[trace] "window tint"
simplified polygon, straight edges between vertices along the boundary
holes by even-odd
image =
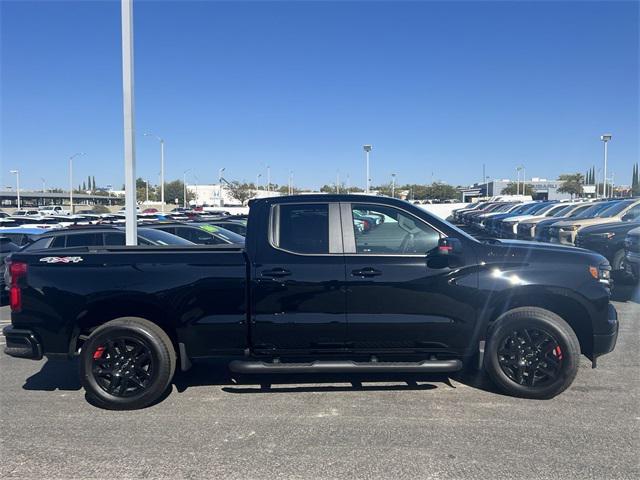
[[[53,242],[51,244],[51,248],[64,248],[66,243],[66,236],[62,235],[54,238]]]
[[[625,221],[632,221],[637,219],[640,218],[640,204],[631,208],[628,212],[623,215],[622,220]]]
[[[105,233],[104,236],[105,245],[110,246],[121,246],[125,245],[126,238],[124,233],[120,232],[115,232],[111,233]]]
[[[390,207],[370,205],[353,205],[352,210],[357,253],[372,254],[378,253],[383,254],[407,255],[424,254],[437,247],[440,234],[435,230],[417,218]]]
[[[69,235],[67,239],[66,245],[67,247],[84,246],[102,246],[103,244],[102,233],[86,233],[82,234]]]
[[[309,204],[303,205],[283,204],[278,206],[278,215],[279,220],[274,233],[274,244],[279,247],[293,252],[309,254],[324,254],[329,253],[329,213],[328,204]]]
[[[24,250],[33,250],[44,249],[48,248],[50,243],[51,243],[51,237],[47,237],[45,238],[41,238],[26,246]]]

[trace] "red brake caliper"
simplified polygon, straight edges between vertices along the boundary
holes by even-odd
[[[562,352],[560,346],[557,346],[553,351],[554,356],[556,356],[560,361],[563,357],[562,356]]]
[[[101,346],[99,346],[96,350],[93,355],[93,359],[99,359],[102,355],[105,349],[105,347]]]

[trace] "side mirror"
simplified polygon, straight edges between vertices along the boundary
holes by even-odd
[[[458,238],[449,237],[439,239],[437,250],[436,251],[439,256],[453,255],[457,255],[461,254],[463,250],[462,243]]]
[[[441,238],[438,242],[438,247],[430,251],[427,257],[427,267],[435,269],[450,268],[456,268],[461,266],[461,259],[460,255],[463,251],[462,242],[456,238]]]

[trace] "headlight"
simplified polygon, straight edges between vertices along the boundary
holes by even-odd
[[[610,283],[611,267],[609,264],[603,264],[598,267],[594,266],[589,266],[589,271],[592,277],[597,280],[603,283],[608,284]]]

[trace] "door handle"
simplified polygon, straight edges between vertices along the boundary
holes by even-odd
[[[279,278],[288,276],[292,275],[290,271],[283,268],[275,268],[271,270],[265,270],[261,272],[261,276],[263,277],[272,278]]]
[[[362,269],[356,270],[351,271],[352,276],[363,277],[363,278],[367,277],[371,277],[378,276],[382,274],[382,272],[371,267],[367,267]]]

